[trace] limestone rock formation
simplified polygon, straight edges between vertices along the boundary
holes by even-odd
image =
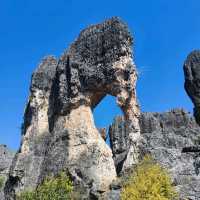
[[[9,172],[9,168],[12,162],[12,160],[14,156],[14,152],[12,152],[12,151],[8,149],[6,145],[0,145],[0,179],[4,182],[6,181],[7,176]],[[3,182],[1,186],[0,184],[0,199],[3,200],[4,200],[3,187],[4,184]]]
[[[196,123],[194,118],[190,116],[187,112],[181,109],[175,109],[171,111],[163,113],[142,113],[140,118],[141,138],[140,147],[141,157],[145,154],[149,153],[162,165],[170,171],[174,180],[174,184],[180,193],[182,198],[185,198],[193,200],[200,199],[200,177],[199,173],[200,165],[200,152],[196,151],[192,151],[186,152],[187,148],[197,146],[197,148],[200,143],[200,127]],[[123,117],[117,117],[112,125],[110,129],[110,135],[115,164],[119,166],[116,166],[116,168],[120,168],[120,161],[123,156],[123,152],[126,150],[127,134],[125,130],[125,122]]]
[[[25,110],[24,121],[22,135],[22,143],[20,148],[13,161],[4,191],[7,199],[15,199],[15,193],[27,188],[34,188],[49,174],[56,174],[63,170],[68,170],[75,184],[83,184],[91,195],[105,192],[111,183],[116,177],[116,171],[111,150],[102,138],[94,124],[92,111],[99,102],[108,94],[115,96],[118,104],[124,112],[126,124],[126,129],[128,133],[126,147],[126,157],[121,164],[121,168],[125,169],[137,162],[138,141],[140,137],[139,118],[139,110],[136,98],[135,86],[137,77],[135,66],[133,60],[131,47],[132,45],[132,38],[126,25],[119,18],[112,18],[100,24],[92,26],[82,31],[79,36],[57,61],[53,56],[44,58],[32,77],[29,100]]]
[[[56,69],[57,62],[55,58],[50,56],[43,59],[37,70],[33,73],[30,90],[30,94],[28,102],[25,111],[24,118],[24,122],[22,128],[22,143],[20,148],[18,152],[15,156],[13,160],[5,190],[6,195],[10,195],[14,195],[14,188],[33,187],[37,185],[42,172],[41,169],[49,142],[51,136],[49,132],[48,113],[49,101],[49,97],[51,92],[51,88]],[[10,197],[6,197],[9,199]]]
[[[127,145],[129,141],[128,134],[129,134],[127,130],[126,129],[126,123],[123,116],[117,116],[114,120],[113,124],[109,127],[109,132],[111,148],[113,153],[113,157],[115,164],[117,173],[119,174],[122,170],[124,160],[126,159],[127,153]]]
[[[187,93],[191,99],[194,105],[194,115],[198,124],[200,125],[200,51],[196,50],[196,51],[191,52],[188,56],[184,64],[185,83],[185,89]]]

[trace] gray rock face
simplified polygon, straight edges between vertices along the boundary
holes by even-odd
[[[55,58],[50,56],[43,59],[37,70],[33,73],[30,90],[30,94],[28,102],[25,110],[24,119],[24,123],[22,127],[22,141],[21,146],[18,152],[15,156],[13,160],[12,165],[10,169],[9,178],[6,184],[5,191],[6,198],[8,199],[15,196],[15,187],[17,193],[18,191],[17,189],[29,187],[36,187],[41,178],[42,170],[42,166],[44,162],[44,158],[46,153],[51,136],[49,130],[48,115],[49,99],[51,91],[52,82],[55,75],[57,62]]]
[[[0,145],[0,179],[7,181],[6,180],[7,176],[9,172],[9,168],[12,162],[13,156],[14,158],[14,152],[10,151],[7,147],[6,145]],[[1,187],[0,185],[0,199],[3,200],[4,200],[3,187],[3,186]],[[4,183],[3,184],[4,186]]]
[[[132,59],[132,52],[131,48],[132,42],[132,38],[126,25],[117,18],[113,18],[99,25],[92,26],[85,30],[83,30],[77,40],[72,44],[70,48],[60,59],[57,70],[56,78],[53,90],[53,96],[57,98],[51,98],[53,101],[50,108],[54,118],[58,115],[65,115],[69,113],[70,109],[76,108],[80,105],[85,105],[93,109],[103,98],[107,93],[116,97],[118,106],[120,106],[124,113],[126,121],[127,129],[129,133],[129,140],[127,144],[127,158],[123,163],[123,167],[124,169],[129,167],[137,161],[137,143],[140,133],[138,120],[139,116],[139,110],[136,98],[135,86],[137,77],[135,66]],[[55,118],[51,120],[55,123]]]
[[[162,165],[169,170],[172,175],[175,185],[180,193],[182,198],[186,198],[194,200],[200,199],[200,176],[199,172],[200,164],[200,153],[197,151],[191,151],[191,147],[197,147],[196,150],[198,150],[198,146],[200,142],[200,127],[196,123],[194,118],[190,116],[187,112],[181,109],[176,109],[169,112],[161,113],[141,113],[140,123],[141,133],[142,138],[140,144],[140,148],[141,156],[147,153],[149,153]],[[125,150],[127,134],[124,127],[125,121],[124,123],[123,117],[117,117],[111,127],[111,140],[114,159],[116,164],[120,164],[121,157]]]
[[[117,173],[119,174],[122,170],[124,160],[126,159],[127,153],[127,147],[129,138],[128,136],[128,132],[126,129],[126,123],[123,116],[119,116],[115,118],[113,123],[109,128],[109,132],[111,148],[113,153],[113,157],[115,164]]]
[[[12,151],[8,149],[6,145],[0,145],[0,173],[1,175],[5,175],[8,174],[9,170],[9,167],[11,163],[14,156],[14,152],[12,152]]]
[[[194,105],[194,115],[197,122],[200,126],[200,51],[196,50],[189,54],[184,64],[185,83],[185,89],[187,93],[191,99]]]
[[[100,24],[92,26],[82,31],[78,38],[62,56],[57,60],[53,57],[48,57],[44,59],[35,72],[32,77],[29,100],[25,111],[22,135],[22,144],[19,151],[16,155],[10,170],[9,177],[6,184],[5,193],[7,199],[15,199],[15,194],[27,188],[35,188],[47,175],[51,174],[55,175],[61,171],[67,169],[73,179],[75,184],[81,184],[88,188],[88,193],[93,196],[105,192],[116,177],[116,170],[112,156],[112,152],[100,135],[94,123],[92,111],[105,95],[110,94],[116,97],[118,104],[124,112],[128,137],[127,143],[126,158],[122,164],[123,169],[127,168],[137,162],[138,140],[140,136],[139,117],[139,110],[136,98],[135,87],[137,76],[135,66],[132,59],[132,38],[127,27],[122,21],[117,18],[113,18]]]

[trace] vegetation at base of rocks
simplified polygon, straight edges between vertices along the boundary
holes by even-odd
[[[21,193],[17,195],[17,200],[70,200],[72,199],[71,194],[73,190],[73,188],[72,183],[69,177],[65,172],[61,172],[60,174],[55,177],[47,177],[42,184],[38,186],[36,190],[32,191],[30,190],[22,192]]]
[[[157,163],[153,160],[151,156],[147,155],[143,159],[136,167],[126,183],[124,184],[123,184],[121,196],[121,200],[176,200],[178,199],[178,195],[174,188],[172,184],[172,181],[168,172],[164,169]]]
[[[2,176],[0,176],[0,189],[2,189],[4,185],[5,178]]]

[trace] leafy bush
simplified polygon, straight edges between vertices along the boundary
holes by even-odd
[[[35,193],[37,192],[29,191],[25,191],[23,192],[18,195],[17,196],[17,200],[36,200],[37,198],[35,197],[39,196]]]
[[[5,179],[3,176],[0,176],[0,190],[3,188]]]
[[[21,193],[17,196],[17,200],[70,200],[71,198],[71,193],[73,189],[72,183],[66,173],[62,172],[56,177],[50,177],[46,178],[42,184],[34,191],[25,191]]]
[[[137,166],[127,182],[124,185],[122,189],[121,198],[123,200],[173,200],[178,199],[178,196],[174,188],[173,188],[171,179],[167,171],[164,169],[158,164],[149,156],[145,156],[143,160]]]

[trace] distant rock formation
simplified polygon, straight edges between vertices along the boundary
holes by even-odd
[[[172,175],[174,184],[184,200],[185,198],[193,200],[200,199],[200,177],[199,173],[200,165],[200,151],[192,151],[188,148],[188,152],[183,150],[187,150],[187,147],[192,147],[200,145],[200,127],[196,123],[194,118],[190,116],[187,112],[181,109],[175,109],[171,111],[163,113],[142,113],[140,120],[141,136],[142,138],[140,144],[140,155],[142,156],[145,154],[150,154],[163,166],[169,170]],[[116,166],[117,170],[121,168],[121,164],[120,162],[124,159],[124,155],[126,151],[127,135],[125,128],[125,123],[123,117],[117,117],[114,121],[110,128],[111,145]]]
[[[200,126],[200,51],[196,50],[189,54],[184,64],[185,83],[185,89],[187,93],[191,99],[194,105],[194,115],[197,122]]]
[[[83,184],[93,196],[106,191],[111,183],[116,179],[116,171],[111,150],[102,138],[94,124],[92,111],[99,102],[108,94],[115,96],[118,104],[123,111],[125,116],[127,136],[126,157],[121,164],[121,168],[125,169],[130,167],[137,162],[138,154],[138,141],[140,137],[139,116],[140,113],[136,98],[135,87],[137,76],[132,54],[132,38],[126,25],[119,18],[113,18],[100,24],[92,26],[82,31],[78,38],[62,56],[57,60],[52,56],[44,58],[38,68],[33,74],[30,90],[30,96],[25,110],[22,134],[22,143],[20,148],[13,161],[9,174],[9,178],[6,183],[5,192],[7,200],[15,199],[15,193],[31,187],[35,188],[47,175],[52,174],[54,175],[65,169],[68,170],[75,184]]]
[[[14,157],[15,153],[9,150],[6,145],[0,145],[0,179],[4,181],[3,182],[5,182],[8,174],[9,173],[9,169],[11,165],[13,157]],[[3,187],[4,183],[3,184],[0,188],[0,200],[4,200],[4,198]]]
[[[126,130],[126,123],[123,116],[119,116],[115,118],[113,124],[109,127],[109,131],[110,143],[113,154],[113,158],[115,163],[116,170],[119,175],[122,170],[123,164],[126,159],[127,153],[127,146],[129,138],[128,137],[129,133]]]

